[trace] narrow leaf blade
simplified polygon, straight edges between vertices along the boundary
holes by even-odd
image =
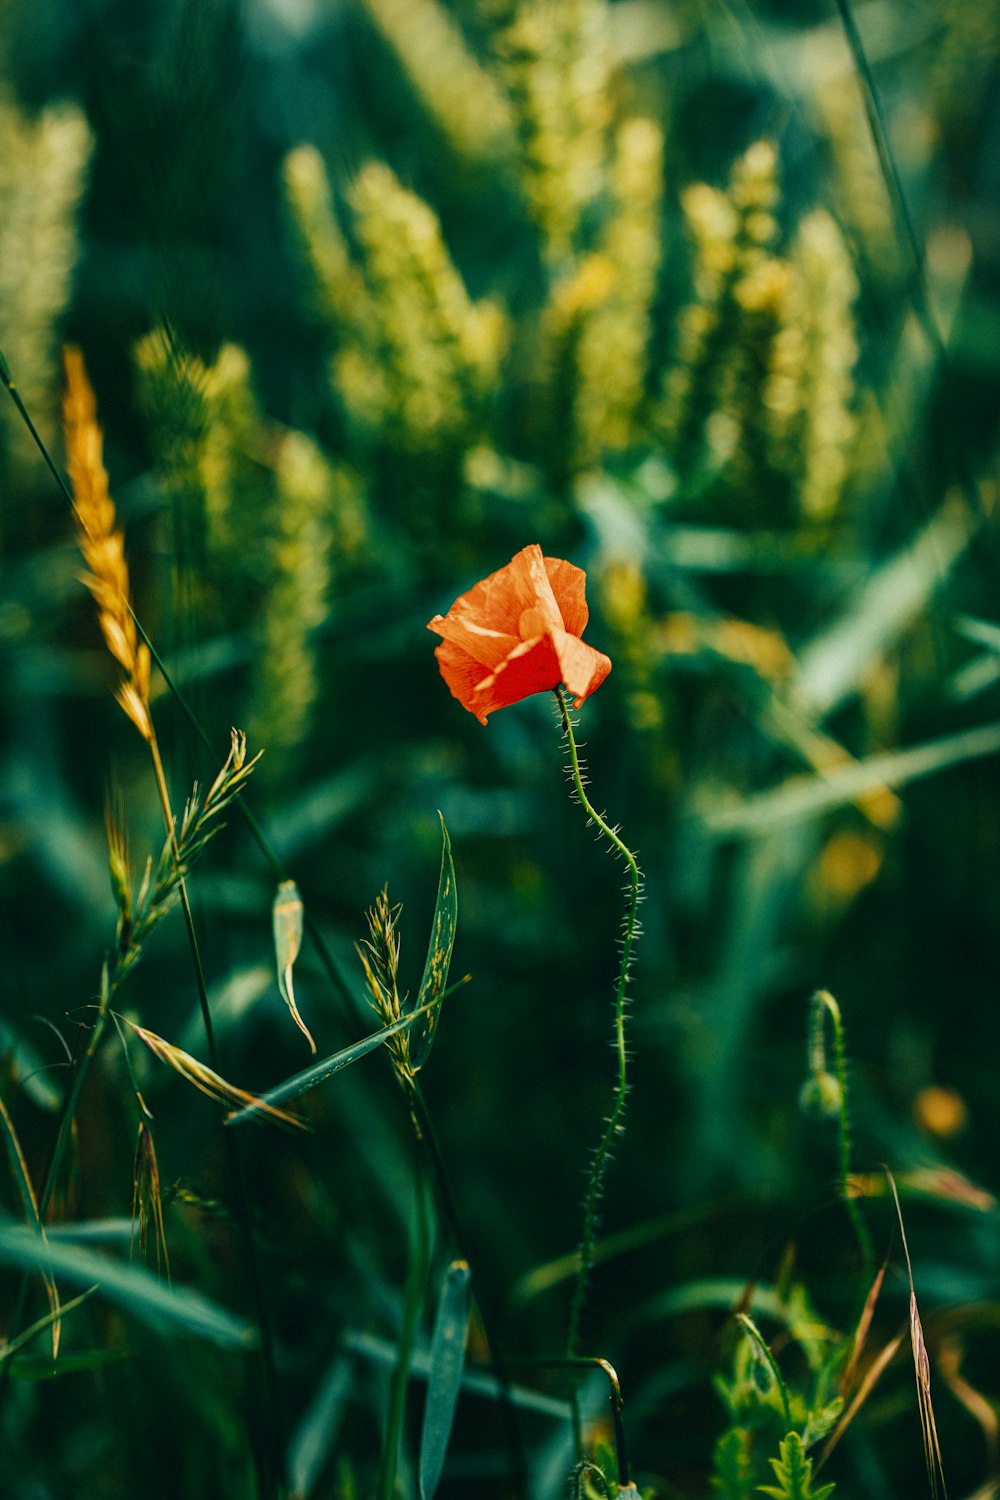
[[[377,1048],[390,1037],[414,1024],[427,1014],[429,1006],[420,1008],[388,1026],[384,1027],[292,1076],[283,1083],[257,1097],[257,1102],[228,1115],[225,1122],[229,1126],[253,1118],[259,1118],[261,1106],[268,1109],[295,1097],[321,1083]]]
[[[33,1231],[10,1220],[0,1220],[0,1263],[35,1271],[47,1266],[55,1276],[88,1287],[97,1286],[99,1294],[149,1324],[199,1336],[224,1347],[250,1348],[255,1340],[251,1326],[194,1290],[164,1284],[158,1277],[142,1269],[118,1262],[94,1251],[62,1242],[43,1243]]]
[[[442,856],[438,890],[424,970],[417,1001],[418,1008],[430,1007],[416,1034],[411,1038],[410,1055],[414,1068],[419,1069],[427,1059],[433,1043],[440,1006],[445,990],[455,939],[457,924],[457,888],[449,834],[441,813]]]
[[[45,1230],[39,1211],[37,1200],[17,1133],[12,1120],[6,1108],[0,1099],[0,1116],[4,1129],[5,1140],[12,1172],[15,1179],[26,1219],[36,1232],[43,1247],[46,1242]],[[45,1260],[41,1259],[38,1267],[44,1283],[51,1311],[51,1336],[53,1361],[58,1357],[61,1328],[59,1296],[54,1277]]]
[[[471,1307],[471,1271],[466,1261],[456,1260],[450,1265],[438,1307],[432,1341],[428,1386],[421,1437],[419,1473],[420,1500],[432,1500],[440,1480],[451,1432],[456,1404],[463,1379],[466,1341]]]

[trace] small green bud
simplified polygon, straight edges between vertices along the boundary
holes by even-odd
[[[834,1118],[840,1113],[842,1105],[842,1092],[838,1079],[828,1072],[820,1071],[809,1078],[802,1088],[799,1099],[800,1107],[805,1114],[813,1118],[822,1119]]]

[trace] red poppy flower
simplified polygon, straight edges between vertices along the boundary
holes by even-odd
[[[458,598],[446,616],[436,615],[427,627],[444,638],[435,651],[442,675],[454,697],[485,725],[489,713],[564,682],[578,708],[611,671],[611,661],[580,639],[588,619],[584,572],[565,560],[543,557],[540,545],[532,544],[516,555],[511,562]]]

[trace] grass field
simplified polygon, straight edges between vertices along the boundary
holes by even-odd
[[[986,1499],[1000,1493],[1000,1088],[1000,588],[996,514],[1000,364],[1000,12],[978,0],[728,0],[176,0],[153,7],[0,2],[0,786],[0,1495],[16,1500],[607,1500],[822,1500]]]

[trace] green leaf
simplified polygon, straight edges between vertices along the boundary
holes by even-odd
[[[841,1415],[844,1407],[844,1399],[839,1396],[809,1414],[803,1434],[803,1446],[808,1449],[828,1435]]]
[[[275,1105],[292,1098],[319,1084],[374,1050],[395,1034],[413,1025],[441,1003],[439,998],[430,1005],[416,1009],[396,1022],[386,1026],[298,1073],[273,1089],[257,1096],[259,1103],[236,1111],[226,1117],[226,1125],[240,1124],[249,1119],[261,1119],[260,1104]]]
[[[15,1353],[30,1342],[37,1334],[46,1328],[55,1326],[66,1315],[82,1304],[96,1291],[96,1287],[92,1287],[67,1303],[58,1306],[51,1312],[34,1323],[8,1342],[0,1343],[0,1364],[10,1360]],[[62,1373],[63,1359],[56,1366],[56,1352],[50,1357],[39,1357],[36,1362],[50,1374]],[[23,1358],[17,1361],[16,1369],[19,1374],[28,1360]]]
[[[90,1287],[96,1284],[99,1294],[156,1328],[194,1334],[222,1346],[248,1348],[254,1343],[252,1327],[193,1290],[167,1285],[150,1273],[74,1245],[55,1242],[43,1243],[36,1233],[12,1221],[0,1219],[0,1262],[31,1270],[50,1269],[55,1276]]]
[[[746,1428],[735,1426],[727,1429],[716,1442],[713,1457],[713,1472],[711,1483],[714,1493],[722,1500],[752,1500],[752,1467],[749,1432]]]
[[[13,1122],[4,1104],[0,1099],[0,1121],[2,1121],[9,1162],[21,1199],[25,1217],[34,1230],[39,1242],[40,1257],[37,1266],[43,1280],[51,1310],[52,1359],[58,1356],[61,1324],[59,1296],[54,1277],[45,1251],[46,1233],[25,1159]]]
[[[793,1431],[780,1443],[780,1458],[769,1460],[779,1482],[773,1486],[758,1486],[759,1491],[775,1500],[826,1500],[836,1487],[831,1483],[814,1490],[811,1483],[813,1463],[806,1455],[802,1440],[798,1433]]]
[[[22,1381],[35,1382],[47,1381],[70,1374],[87,1372],[130,1358],[132,1352],[123,1347],[93,1349],[73,1354],[61,1354],[57,1362],[38,1356],[21,1356],[12,1363],[10,1371],[11,1378]]]
[[[442,832],[442,855],[440,877],[425,966],[417,1000],[417,1010],[426,1010],[426,1017],[410,1040],[410,1059],[415,1072],[425,1063],[432,1047],[440,1007],[444,994],[454,945],[457,923],[457,888],[450,839],[443,817],[439,812]]]
[[[454,1260],[449,1268],[438,1306],[432,1339],[428,1385],[421,1437],[419,1472],[420,1500],[432,1500],[439,1482],[451,1432],[456,1405],[463,1378],[466,1342],[471,1306],[471,1271],[465,1260]]]

